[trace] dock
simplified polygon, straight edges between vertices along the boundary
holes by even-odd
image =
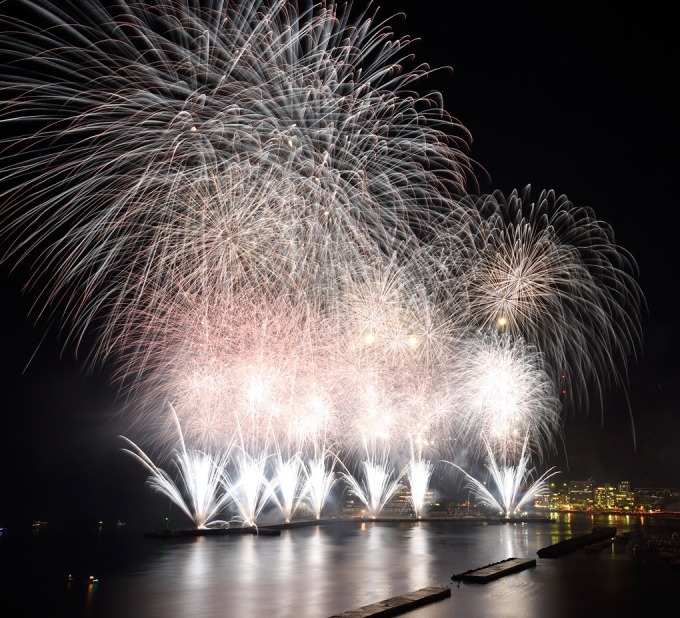
[[[331,616],[330,618],[385,618],[395,616],[431,603],[451,596],[451,592],[450,588],[435,587],[425,587],[410,593],[393,597],[389,599],[371,604],[352,610]]]
[[[538,550],[537,553],[540,558],[550,558],[559,557],[584,547],[616,537],[616,527],[603,527],[601,528],[593,528],[592,532],[581,536],[573,537]]]
[[[536,560],[512,557],[507,559],[461,573],[453,575],[451,579],[455,581],[461,581],[471,583],[485,583],[513,573],[519,572],[528,568],[536,566]]]

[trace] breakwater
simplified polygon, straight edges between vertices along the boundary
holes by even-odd
[[[451,596],[451,590],[448,588],[436,587],[425,587],[410,593],[397,596],[352,610],[331,616],[330,618],[388,618],[402,614],[430,603],[444,599]]]
[[[459,574],[455,574],[450,578],[454,581],[461,581],[471,583],[485,583],[513,573],[521,571],[528,568],[536,566],[536,560],[512,557],[505,560],[499,561],[476,569],[472,569]]]
[[[552,558],[561,556],[589,545],[609,539],[613,539],[616,535],[616,527],[602,527],[600,528],[594,528],[590,533],[570,538],[538,550],[537,555],[542,558]]]

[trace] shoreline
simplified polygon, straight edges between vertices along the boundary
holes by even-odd
[[[157,530],[146,532],[142,535],[149,538],[174,538],[204,536],[214,536],[240,534],[248,534],[270,536],[279,536],[282,530],[319,525],[335,525],[344,523],[353,525],[371,523],[414,523],[425,522],[468,523],[472,524],[483,523],[497,524],[516,523],[556,523],[555,519],[544,517],[510,518],[484,517],[430,517],[415,518],[405,517],[375,517],[371,518],[359,517],[351,517],[343,518],[333,518],[311,519],[288,522],[264,524],[255,526],[239,526],[219,528],[181,528]]]
[[[348,524],[352,525],[372,523],[419,523],[486,524],[500,525],[511,524],[528,524],[539,523],[554,524],[558,522],[557,516],[567,514],[597,517],[607,516],[620,517],[633,517],[640,519],[651,517],[658,521],[667,521],[680,524],[680,513],[626,513],[574,511],[551,511],[551,516],[530,516],[513,518],[478,516],[451,517],[441,516],[416,518],[412,517],[379,516],[375,517],[330,517],[318,519],[295,520],[290,522],[270,523],[253,526],[239,526],[220,528],[179,528],[146,532],[142,535],[149,538],[174,538],[247,534],[267,536],[279,536],[282,530],[292,529],[302,527]]]

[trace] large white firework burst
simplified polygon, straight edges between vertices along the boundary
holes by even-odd
[[[535,347],[505,333],[486,333],[480,332],[464,341],[459,347],[455,366],[457,418],[469,443],[480,448],[480,453],[490,449],[495,455],[511,459],[526,450],[541,457],[552,451],[561,432],[561,408],[554,385],[544,368],[541,354]]]
[[[333,381],[333,362],[337,337],[324,318],[303,304],[295,304],[287,297],[268,300],[243,294],[230,296],[213,294],[208,296],[192,295],[178,296],[163,304],[167,312],[162,316],[140,316],[130,343],[131,349],[121,366],[142,366],[133,381],[132,400],[149,414],[139,415],[143,425],[157,417],[165,399],[171,399],[188,439],[207,450],[236,442],[261,452],[277,442],[279,450],[295,453],[332,440],[341,430],[337,423],[338,388]],[[162,419],[156,430],[159,439],[164,440]],[[132,345],[139,341],[144,342],[140,350]]]
[[[416,244],[415,230],[421,233],[452,206],[451,192],[463,192],[469,168],[466,130],[443,111],[437,96],[416,95],[412,86],[430,70],[424,65],[409,67],[408,38],[396,38],[386,23],[366,10],[354,16],[351,6],[322,1],[302,9],[294,2],[279,0],[192,2],[188,0],[39,1],[19,3],[1,17],[4,67],[0,73],[2,166],[9,188],[3,191],[2,232],[14,241],[8,255],[16,259],[38,254],[35,280],[45,287],[44,300],[65,310],[74,337],[80,337],[101,316],[107,321],[97,353],[105,357],[113,351],[111,325],[124,320],[127,309],[147,302],[146,285],[166,287],[189,278],[194,288],[213,277],[277,288],[325,278],[326,285],[304,286],[305,292],[320,293],[336,282],[328,271],[338,260],[346,267],[362,259]]]

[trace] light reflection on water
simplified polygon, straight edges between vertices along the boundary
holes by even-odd
[[[415,590],[421,587],[420,582],[426,581],[430,581],[431,577],[429,568],[430,564],[430,550],[429,548],[430,536],[421,523],[412,527],[407,536],[409,542],[408,547],[408,555],[411,563],[411,567],[408,573],[409,577],[409,590]]]
[[[451,581],[451,575],[512,557],[536,557],[537,550],[573,535],[589,532],[593,525],[613,525],[621,532],[640,524],[639,518],[599,518],[562,516],[559,523],[487,524],[407,521],[403,523],[342,522],[283,530],[280,537],[245,535],[162,540],[145,538],[138,532],[127,530],[92,537],[40,539],[27,549],[2,540],[0,558],[23,561],[44,565],[41,580],[45,592],[20,599],[12,616],[35,615],[37,610],[50,607],[50,615],[106,617],[135,616],[171,618],[212,617],[323,618],[427,586],[450,586],[451,598],[408,613],[410,618],[438,618],[451,615],[532,618],[588,614],[602,596],[602,611],[611,616],[618,598],[624,616],[631,610],[630,590],[643,586],[658,591],[680,586],[680,573],[660,573],[656,567],[623,555],[617,545],[596,554],[578,553],[557,559],[537,560],[538,566],[486,584],[460,584]],[[83,577],[95,570],[100,580],[96,586],[84,584]],[[66,572],[78,572],[78,580],[66,586]],[[62,613],[54,610],[62,605],[66,608]]]

